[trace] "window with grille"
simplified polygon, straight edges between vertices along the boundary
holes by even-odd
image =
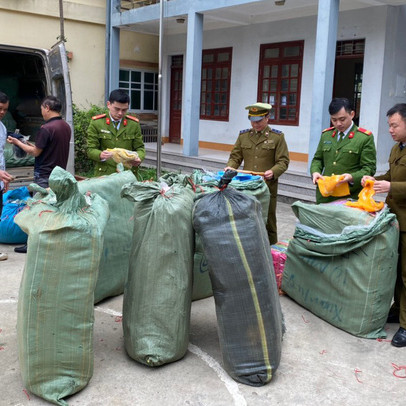
[[[359,57],[364,55],[365,43],[365,39],[358,39],[356,40],[337,41],[336,53],[336,57],[339,58],[351,57],[354,58]]]
[[[201,90],[200,119],[206,119],[224,121],[228,121],[229,115],[229,107],[230,85],[231,74],[232,48],[224,48],[218,49],[204,50],[202,54],[202,67]]]
[[[270,123],[285,125],[298,125],[299,121],[300,92],[301,82],[304,41],[297,41],[293,42],[289,42],[270,44],[263,44],[260,48],[260,56],[258,90],[258,101],[271,104],[273,107],[270,117]]]
[[[154,72],[128,69],[120,69],[119,74],[119,88],[127,92],[130,97],[130,110],[140,112],[152,112],[156,113],[158,109],[158,73]]]

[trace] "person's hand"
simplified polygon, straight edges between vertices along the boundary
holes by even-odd
[[[112,153],[107,151],[108,150],[105,150],[101,152],[100,156],[100,160],[103,161],[104,161],[111,158],[113,155]]]
[[[272,179],[274,175],[272,170],[267,170],[266,172],[265,170],[264,177],[266,180],[270,180]]]
[[[228,166],[224,168],[224,172],[227,172],[225,171],[230,170],[235,171],[236,169],[232,167]]]
[[[132,161],[130,161],[130,164],[134,167],[138,167],[141,163],[141,159],[139,158],[137,158]]]
[[[339,176],[343,176],[343,179],[342,179],[337,182],[337,186],[338,185],[342,184],[346,182],[349,183],[353,182],[353,178],[351,174],[345,173]]]
[[[0,170],[0,180],[3,181],[4,185],[4,191],[6,192],[8,189],[9,182],[10,182],[15,178],[7,172],[3,170]],[[1,199],[1,195],[0,197]]]
[[[316,172],[315,171],[312,175],[312,178],[313,184],[317,184],[317,182],[319,179],[323,179],[323,177],[320,173]]]
[[[8,136],[7,138],[7,142],[11,144],[17,145],[18,141],[18,139],[14,137]]]
[[[373,188],[377,194],[384,193],[388,193],[390,190],[390,182],[382,180],[383,181],[375,181],[373,187]]]
[[[365,175],[365,176],[362,177],[361,182],[362,187],[365,187],[365,184],[366,180],[370,180],[375,181],[375,178],[374,177]]]

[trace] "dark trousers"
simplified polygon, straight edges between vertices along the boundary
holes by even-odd
[[[399,309],[399,313],[400,327],[406,328],[406,232],[400,232],[399,241],[399,254],[397,270],[397,278],[395,287],[394,298],[394,302],[393,309]]]
[[[37,172],[34,172],[34,183],[44,188],[48,188],[49,186],[49,176],[39,176],[41,175]]]
[[[268,217],[266,226],[268,234],[270,245],[277,243],[277,227],[276,210],[277,200],[276,196],[271,196],[270,201],[270,203],[268,213]]]

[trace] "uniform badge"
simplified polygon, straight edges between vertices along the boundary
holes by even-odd
[[[367,135],[372,135],[372,132],[366,129],[362,128],[359,127],[358,130],[359,131]]]

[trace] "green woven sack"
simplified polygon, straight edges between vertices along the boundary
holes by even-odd
[[[195,249],[194,260],[193,283],[192,300],[197,300],[212,296],[213,292],[209,274],[209,269],[206,257],[204,254],[202,243],[198,234],[195,234]],[[257,180],[243,181],[234,180],[228,185],[247,195],[253,196],[261,203],[261,211],[265,224],[267,220],[268,210],[270,199],[270,191],[262,178]],[[207,174],[199,170],[195,170],[192,174],[189,179],[183,181],[189,184],[198,196],[203,193],[210,193],[218,191],[218,181],[213,174]]]
[[[156,182],[134,182],[123,187],[122,196],[134,201],[134,229],[128,278],[124,293],[123,310],[123,324],[125,347],[129,356],[139,362],[149,366],[157,366],[183,358],[188,346],[191,302],[193,258],[193,231],[191,217],[194,193],[189,189],[177,184],[166,189]]]
[[[195,203],[193,214],[193,226],[201,238],[210,269],[210,276],[213,288],[218,326],[219,339],[225,369],[232,378],[239,382],[253,386],[261,386],[270,381],[276,372],[281,358],[282,338],[284,330],[283,319],[266,229],[261,214],[261,208],[257,199],[237,191],[230,186],[223,190],[201,196]]]
[[[6,166],[6,168],[10,168],[26,166],[33,166],[34,164],[35,158],[32,156],[28,154],[24,157],[23,158],[19,158],[15,155],[12,144],[6,143],[5,146],[4,151],[4,155]]]
[[[63,399],[79,391],[87,385],[93,373],[93,296],[103,244],[103,232],[109,215],[107,202],[96,195],[85,196],[80,193],[75,179],[67,172],[57,166],[52,173],[48,184],[55,194],[50,194],[42,200],[29,199],[26,208],[15,217],[15,221],[28,235],[28,251],[19,293],[17,322],[19,361],[24,385],[29,391],[57,405],[68,405]]]
[[[399,233],[396,217],[386,208],[375,215],[353,208],[330,204],[314,205],[296,202],[291,206],[300,222],[296,227],[294,238],[290,241],[282,281],[282,290],[298,303],[329,323],[356,336],[368,338],[387,337],[384,328],[393,295],[393,291],[396,279],[397,252]]]
[[[110,296],[115,296],[123,293],[127,278],[129,263],[129,255],[131,246],[133,227],[134,204],[127,199],[123,199],[120,195],[122,186],[127,183],[135,181],[136,178],[132,171],[125,171],[115,174],[84,180],[78,183],[79,191],[83,194],[87,192],[96,193],[108,202],[110,214],[104,233],[104,242],[95,292],[95,303]]]

